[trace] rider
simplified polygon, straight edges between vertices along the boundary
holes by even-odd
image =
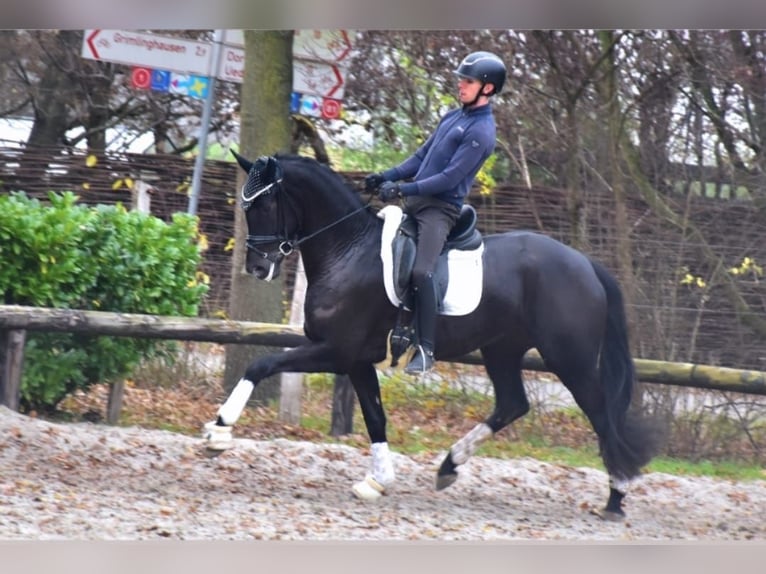
[[[477,51],[466,56],[454,72],[458,77],[458,96],[462,107],[448,111],[441,119],[435,131],[414,154],[397,166],[382,172],[368,175],[365,179],[366,188],[370,191],[377,189],[379,197],[385,202],[403,197],[405,211],[418,222],[418,246],[412,276],[415,298],[415,325],[417,340],[416,353],[404,371],[413,374],[425,373],[433,367],[437,297],[433,274],[448,234],[456,222],[466,196],[478,171],[494,149],[496,131],[494,118],[489,100],[492,95],[500,92],[506,79],[506,67],[497,55],[484,51]],[[397,183],[410,177],[412,181]]]

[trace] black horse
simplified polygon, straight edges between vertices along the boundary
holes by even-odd
[[[451,447],[437,474],[436,489],[442,489],[456,480],[458,466],[465,463],[482,442],[530,410],[522,378],[522,358],[528,350],[536,347],[549,370],[557,375],[587,416],[598,437],[601,455],[610,478],[609,498],[600,516],[616,520],[624,516],[622,502],[628,483],[657,452],[655,427],[629,408],[634,388],[634,366],[629,350],[622,295],[618,283],[602,265],[574,249],[539,233],[520,231],[484,236],[482,295],[476,309],[465,315],[438,317],[434,358],[449,361],[479,348],[495,394],[495,411]],[[213,451],[232,447],[231,429],[241,413],[255,385],[264,378],[282,372],[328,372],[348,375],[358,398],[371,443],[372,471],[352,488],[357,497],[375,499],[394,481],[394,471],[387,442],[386,421],[375,365],[386,358],[388,335],[397,322],[398,309],[386,296],[381,259],[381,221],[339,174],[312,159],[298,156],[260,157],[253,163],[236,154],[239,165],[249,174],[240,197],[248,225],[246,271],[266,281],[278,276],[282,259],[299,246],[307,279],[304,328],[308,344],[255,359],[218,412],[217,420],[206,425],[207,447]]]

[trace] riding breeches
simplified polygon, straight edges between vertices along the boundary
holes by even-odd
[[[408,196],[405,201],[405,211],[416,220],[418,227],[417,250],[412,275],[413,284],[418,285],[427,274],[434,272],[438,258],[444,246],[447,236],[454,226],[460,213],[460,207],[435,198],[419,196]]]

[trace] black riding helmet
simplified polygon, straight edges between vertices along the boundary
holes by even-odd
[[[484,84],[489,83],[493,84],[494,90],[490,95],[496,94],[500,92],[504,84],[506,77],[506,67],[500,58],[496,55],[490,52],[484,51],[477,51],[466,56],[454,72],[457,76],[471,78],[482,82],[482,91]]]

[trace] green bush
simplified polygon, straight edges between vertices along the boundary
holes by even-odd
[[[123,205],[90,207],[77,204],[77,196],[70,192],[52,193],[46,204],[21,193],[0,196],[0,291],[6,304],[181,316],[195,316],[208,286],[198,270],[201,258],[196,217],[181,213],[175,214],[169,224],[148,214],[126,210]],[[61,333],[28,332],[21,392],[22,408],[26,410],[52,411],[67,394],[95,383],[112,381],[129,374],[142,358],[166,351],[168,344],[157,340]]]

